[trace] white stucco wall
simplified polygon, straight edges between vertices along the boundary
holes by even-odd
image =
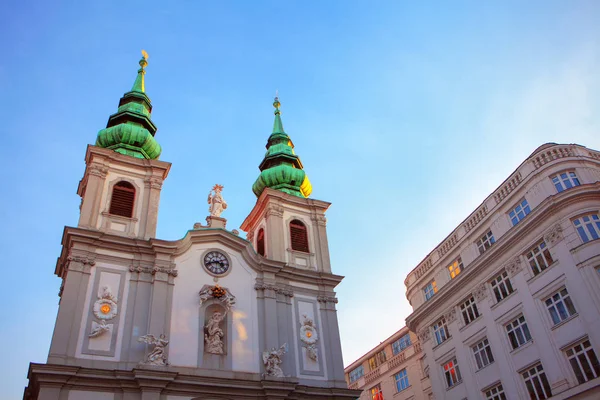
[[[258,327],[257,299],[254,287],[256,274],[244,261],[240,254],[224,246],[218,247],[208,243],[194,245],[184,254],[175,259],[178,274],[173,290],[173,298],[171,314],[169,360],[172,365],[177,366],[197,367],[201,365],[202,360],[198,360],[198,350],[200,333],[203,329],[203,324],[199,319],[199,311],[200,307],[198,291],[205,285],[215,285],[214,277],[205,271],[201,264],[203,255],[207,250],[212,249],[218,250],[228,255],[231,261],[230,272],[225,276],[218,279],[218,284],[228,289],[236,298],[236,303],[231,312],[233,319],[231,337],[232,341],[232,370],[258,373],[260,369],[259,362]]]

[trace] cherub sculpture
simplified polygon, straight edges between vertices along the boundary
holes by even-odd
[[[221,194],[223,187],[223,185],[215,184],[208,196],[208,200],[210,216],[216,217],[220,217],[221,213],[227,208],[227,204],[223,198]]]
[[[265,368],[265,375],[277,377],[284,377],[283,371],[280,366],[282,363],[282,357],[287,351],[287,342],[278,349],[274,348],[263,352],[262,356]]]
[[[159,338],[156,338],[153,334],[148,334],[138,338],[138,341],[155,346],[153,350],[146,356],[146,360],[141,363],[148,365],[152,365],[163,366],[168,365],[167,358],[165,353],[165,349],[169,342],[164,334],[161,334]]]
[[[224,336],[224,331],[218,326],[224,318],[223,314],[219,312],[214,312],[210,319],[205,327],[207,332],[204,336],[206,345],[205,350],[207,353],[218,354],[223,354],[223,348],[224,344],[222,339]]]

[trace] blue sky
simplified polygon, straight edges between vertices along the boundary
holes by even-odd
[[[0,5],[0,134],[4,167],[0,172],[5,194],[0,199],[4,289],[0,294],[5,314],[0,325],[5,360],[0,367],[0,380],[5,398],[21,398],[29,361],[45,362],[56,314],[60,281],[53,273],[64,225],[77,225],[79,199],[75,191],[83,172],[85,149],[116,109],[119,97],[133,85],[141,48],[150,54],[145,87],[153,103],[158,142],[164,147],[161,159],[174,164],[162,192],[158,237],[176,240],[207,214],[206,195],[215,182],[225,185],[228,227],[237,229],[256,201],[251,191],[272,125],[272,97],[279,88],[284,123],[313,183],[313,197],[332,202],[328,217],[328,233],[334,272],[347,277],[338,288],[338,310],[346,365],[401,327],[411,310],[404,296],[404,276],[526,158],[536,147],[545,142],[573,142],[600,150],[600,3],[596,1],[465,1],[429,2],[369,1],[231,1],[127,2],[106,0],[99,2],[6,1]]]

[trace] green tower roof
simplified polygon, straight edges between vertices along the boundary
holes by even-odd
[[[153,159],[158,159],[162,149],[154,137],[157,128],[150,119],[152,108],[151,101],[145,93],[145,84],[144,80],[145,68],[148,64],[147,60],[148,56],[146,52],[142,51],[143,57],[139,62],[140,68],[131,91],[124,94],[120,100],[117,112],[110,116],[106,128],[99,131],[96,142],[96,146],[111,149],[119,153],[138,158]]]
[[[251,188],[258,198],[266,187],[267,187],[300,197],[308,197],[312,191],[312,186],[304,170],[300,158],[294,153],[294,146],[289,136],[285,133],[281,119],[280,102],[276,96],[273,105],[275,108],[275,119],[273,127],[273,131],[268,140],[266,145],[267,151],[264,158],[259,167],[261,173]]]

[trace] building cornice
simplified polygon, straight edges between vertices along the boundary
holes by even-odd
[[[582,146],[574,144],[553,144],[549,143],[539,147],[524,161],[519,165],[511,175],[498,187],[466,218],[445,238],[412,270],[407,275],[404,282],[407,288],[422,284],[427,281],[432,270],[449,255],[454,248],[458,248],[476,227],[494,217],[496,211],[506,203],[507,199],[511,198],[523,188],[527,187],[528,183],[545,170],[558,164],[584,160],[600,166],[600,153]],[[413,276],[417,276],[413,282],[409,282]],[[434,253],[439,257],[433,261]]]
[[[467,287],[474,288],[481,275],[482,270],[491,265],[498,265],[494,263],[510,255],[503,263],[509,263],[514,256],[510,250],[529,234],[539,227],[541,223],[552,217],[557,212],[573,204],[590,200],[598,200],[600,196],[600,181],[592,184],[584,184],[548,197],[541,203],[523,220],[504,235],[489,249],[467,266],[459,276],[446,284],[428,301],[415,310],[407,317],[406,322],[409,329],[416,332],[421,321],[429,317],[437,317],[441,310],[446,311],[446,305],[453,295]],[[552,225],[557,221],[553,221],[545,234],[550,233],[556,228]],[[413,286],[413,290],[418,289],[417,285]],[[407,296],[413,295],[411,291]]]

